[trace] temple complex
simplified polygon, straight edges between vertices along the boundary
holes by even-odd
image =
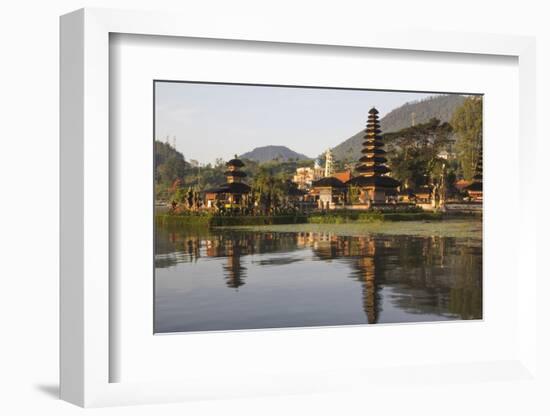
[[[483,197],[482,186],[482,149],[480,148],[473,181],[469,182],[461,179],[455,182],[455,186],[449,185],[453,199],[446,199],[440,207],[436,202],[441,200],[439,185],[435,186],[425,174],[426,180],[413,182],[413,178],[403,178],[404,184],[391,177],[385,147],[385,139],[382,133],[377,109],[373,107],[369,110],[366,126],[362,133],[361,156],[353,170],[345,159],[336,161],[333,153],[330,147],[325,153],[324,166],[317,160],[309,166],[310,161],[293,160],[285,162],[287,166],[294,162],[295,175],[291,176],[283,170],[270,173],[278,188],[274,189],[276,200],[272,211],[277,213],[293,211],[306,213],[318,210],[348,209],[353,210],[387,210],[417,208],[428,210],[465,211],[479,211]],[[253,194],[250,186],[244,182],[248,175],[242,170],[245,163],[236,156],[226,164],[225,176],[226,182],[217,187],[204,191],[206,203],[195,201],[198,197],[198,193],[192,195],[196,199],[181,202],[184,208],[197,210],[201,208],[213,209],[228,212],[256,215],[261,212],[265,215],[263,204],[259,191]],[[437,154],[439,158],[446,161],[457,157],[452,153],[442,151]],[[172,187],[181,187],[181,180]],[[255,164],[251,169],[253,173],[258,168]],[[336,171],[336,166],[340,167],[340,171]],[[448,195],[446,188],[444,195]]]
[[[378,118],[378,111],[373,107],[369,112],[367,124],[365,131],[362,153],[363,155],[359,160],[356,170],[360,175],[349,180],[346,185],[360,187],[361,193],[359,198],[362,203],[386,203],[388,196],[396,196],[400,182],[386,175],[391,171],[386,165],[385,151]]]

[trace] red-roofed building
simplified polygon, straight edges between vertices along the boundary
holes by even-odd
[[[462,179],[457,181],[456,181],[454,185],[456,189],[460,191],[465,190],[463,189],[467,186],[472,182]]]
[[[352,178],[351,171],[352,170],[347,170],[343,171],[339,171],[332,174],[331,176],[336,178],[340,180],[341,182],[345,183],[351,179]]]

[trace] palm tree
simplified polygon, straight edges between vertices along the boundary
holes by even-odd
[[[260,172],[255,176],[253,184],[253,191],[256,196],[258,204],[262,207],[265,213],[273,213],[279,206],[283,196],[284,196],[284,181],[280,177],[273,175],[272,171],[264,168],[260,168]]]
[[[446,160],[438,157],[433,157],[428,164],[428,170],[429,174],[433,187],[433,198],[434,202],[439,201],[439,205],[444,204],[447,192],[446,186],[447,182],[446,174]]]

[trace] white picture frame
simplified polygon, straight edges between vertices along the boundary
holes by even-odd
[[[518,261],[516,275],[521,269],[522,281],[517,293],[518,346],[515,355],[506,360],[463,363],[443,362],[438,365],[418,363],[415,375],[407,382],[427,383],[442,372],[470,383],[480,383],[485,379],[537,383],[536,338],[536,218],[528,208],[534,201],[534,183],[528,180],[530,157],[536,143],[535,72],[535,43],[533,38],[501,35],[400,31],[393,28],[369,27],[338,34],[312,31],[304,32],[283,31],[276,24],[236,31],[230,23],[207,27],[189,17],[175,14],[95,9],[83,9],[61,17],[61,377],[61,398],[81,406],[95,406],[182,401],[199,398],[252,396],[265,394],[306,393],[347,389],[341,382],[344,377],[359,385],[373,385],[375,378],[391,381],[388,375],[407,381],[407,370],[383,368],[371,369],[369,375],[348,369],[324,369],[332,375],[320,381],[317,373],[296,375],[287,369],[262,380],[245,379],[228,391],[222,391],[228,375],[220,375],[220,382],[196,375],[180,381],[112,382],[111,364],[119,358],[110,347],[114,329],[110,324],[113,298],[109,294],[115,290],[109,278],[113,265],[109,250],[111,221],[110,208],[110,173],[113,169],[109,151],[109,98],[110,90],[109,67],[109,35],[115,33],[311,45],[433,52],[442,54],[501,55],[517,58],[519,70],[519,154]],[[303,337],[313,337],[313,332],[299,335]],[[483,378],[471,375],[484,372]],[[334,336],[326,329],[324,336]]]

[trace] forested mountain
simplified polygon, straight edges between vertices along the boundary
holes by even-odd
[[[155,141],[155,148],[154,152],[155,158],[155,180],[157,184],[162,182],[165,183],[171,183],[178,178],[182,178],[185,172],[187,164],[183,155],[168,143],[159,141]]]
[[[249,152],[239,155],[240,159],[246,159],[255,161],[260,163],[272,161],[276,160],[282,162],[292,160],[305,160],[310,159],[308,156],[298,153],[292,150],[285,146],[280,146],[270,145],[256,148]]]
[[[466,97],[454,94],[448,95],[430,97],[424,100],[407,103],[393,110],[381,119],[381,128],[384,134],[398,131],[411,126],[413,124],[421,124],[427,122],[434,118],[446,123],[450,121],[456,109],[464,103]],[[343,160],[351,162],[355,161],[362,156],[360,152],[364,134],[364,128],[357,133],[333,148],[333,154],[336,160]]]

